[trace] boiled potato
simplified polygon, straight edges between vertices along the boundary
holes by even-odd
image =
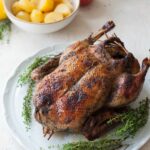
[[[18,12],[23,10],[21,7],[20,3],[18,2],[20,1],[16,1],[12,6],[12,11],[15,16]]]
[[[57,5],[55,9],[55,13],[56,12],[62,13],[64,17],[69,16],[71,14],[71,10],[70,9],[65,3],[60,3],[62,4]]]
[[[12,11],[16,17],[20,18],[21,19],[26,21],[30,21],[36,23],[49,23],[56,22],[62,20],[66,17],[70,15],[71,15],[72,11],[73,11],[73,7],[71,1],[72,0],[19,0],[15,2],[14,2],[12,6]]]
[[[40,0],[30,0],[30,2],[37,6],[38,6]]]
[[[54,0],[55,8],[58,4],[63,3],[63,0]]]
[[[54,2],[58,4],[63,2],[63,0],[54,0]]]
[[[30,17],[29,13],[22,11],[21,11],[17,13],[16,17],[26,21],[30,21]]]
[[[34,9],[31,14],[31,21],[35,23],[40,23],[44,21],[44,15],[40,10]]]
[[[4,7],[2,0],[0,0],[0,20],[6,19],[7,17],[5,12]]]
[[[72,12],[73,10],[73,6],[71,2],[71,0],[63,0],[63,4],[64,3],[69,7]]]
[[[54,0],[40,0],[39,4],[39,8],[38,6],[39,10],[40,10],[44,12],[48,12],[53,10],[54,6]]]
[[[44,15],[44,19],[46,16],[47,14],[48,16],[49,12],[45,12],[47,13],[43,13]]]
[[[45,17],[44,22],[47,23],[51,23],[56,22],[62,20],[63,20],[63,15],[61,13],[57,12],[52,12],[48,13]]]
[[[22,9],[27,12],[29,13],[33,12],[31,11],[36,8],[36,6],[33,2],[32,4],[30,0],[20,0],[19,2]]]

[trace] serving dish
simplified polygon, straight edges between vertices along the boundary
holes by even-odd
[[[72,22],[75,17],[77,14],[79,9],[80,1],[81,0],[72,0],[73,6],[74,6],[74,10],[70,16],[60,21],[52,23],[35,23],[27,22],[17,18],[17,17],[14,16],[11,10],[11,7],[13,3],[16,0],[3,0],[5,9],[6,11],[6,13],[8,17],[15,25],[24,30],[29,32],[36,33],[48,33],[55,32],[65,27]]]
[[[61,52],[66,48],[68,44],[66,43],[67,44],[58,45],[54,45],[56,46],[46,48],[40,51],[31,57],[22,62],[17,68],[13,74],[7,82],[4,94],[4,100],[5,116],[8,127],[15,138],[24,148],[25,149],[40,150],[38,149],[42,148],[46,150],[50,145],[50,147],[55,146],[51,149],[58,149],[57,144],[62,145],[62,144],[83,139],[84,141],[84,137],[80,135],[76,134],[62,133],[58,133],[53,136],[49,141],[44,138],[43,139],[43,135],[41,131],[41,127],[35,120],[33,116],[32,121],[31,129],[27,132],[25,127],[23,123],[23,119],[21,115],[22,109],[23,98],[26,92],[27,88],[26,86],[20,87],[18,87],[17,82],[19,74],[23,72],[24,68],[25,68],[32,62],[35,57],[44,55],[49,54],[53,54],[53,55],[57,54]],[[150,130],[149,132],[150,124],[150,116],[148,122],[145,127],[140,130],[134,139],[128,141],[131,145],[126,149],[129,150],[136,150],[140,148],[150,137]],[[149,88],[150,90],[150,75],[148,72],[143,89],[138,99],[135,103],[131,104],[135,107],[138,102],[138,101],[146,97],[146,96],[150,97]]]

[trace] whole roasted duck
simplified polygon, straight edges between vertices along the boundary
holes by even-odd
[[[92,140],[100,136],[104,131],[108,129],[107,125],[104,122],[118,112],[120,107],[123,107],[134,101],[138,96],[142,88],[147,71],[150,65],[150,59],[146,58],[143,61],[141,69],[140,68],[139,63],[132,53],[127,51],[123,43],[115,34],[110,37],[106,34],[109,31],[115,26],[113,22],[109,21],[95,34],[90,35],[86,40],[76,42],[70,46],[61,54],[56,56],[44,65],[36,69],[32,73],[32,79],[37,82],[36,89],[34,97],[35,115],[36,120],[43,125],[44,135],[49,134],[49,139],[53,133],[60,131],[65,131],[76,132],[84,134],[88,139]],[[106,40],[97,40],[104,35],[106,35]],[[98,41],[97,44],[94,43]]]

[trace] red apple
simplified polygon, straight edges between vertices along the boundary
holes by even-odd
[[[80,4],[81,6],[85,6],[91,3],[93,0],[80,0]]]

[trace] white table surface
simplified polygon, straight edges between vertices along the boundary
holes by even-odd
[[[114,20],[117,26],[114,31],[125,43],[126,47],[132,51],[132,49],[137,49],[138,53],[134,55],[141,60],[143,59],[143,55],[139,55],[144,51],[145,55],[149,55],[148,49],[150,49],[150,1],[148,0],[94,0],[93,4],[85,8],[81,8],[79,14],[75,19],[69,26],[58,32],[46,35],[33,34],[22,31],[13,25],[9,44],[4,43],[0,43],[0,70],[1,68],[0,75],[0,150],[23,150],[19,145],[12,137],[7,131],[4,119],[3,112],[2,98],[5,84],[11,73],[21,61],[28,57],[32,55],[41,49],[54,44],[74,41],[78,39],[82,39],[86,37],[93,31],[95,31],[100,28],[102,24],[111,19]],[[149,150],[150,144],[148,144],[141,150]]]

